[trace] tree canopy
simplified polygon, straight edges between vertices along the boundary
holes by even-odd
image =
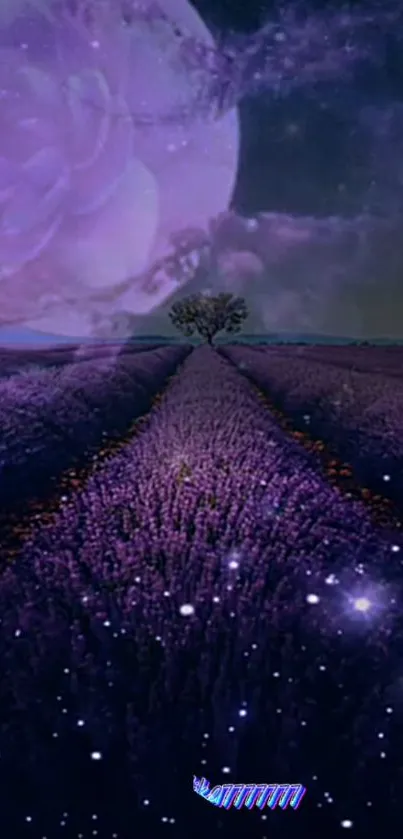
[[[220,332],[237,333],[241,330],[242,323],[248,316],[248,311],[245,300],[241,297],[228,293],[221,293],[215,296],[199,293],[184,298],[173,305],[169,313],[172,323],[187,337],[197,334],[211,345],[215,336]]]

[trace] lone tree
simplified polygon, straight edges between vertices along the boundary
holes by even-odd
[[[208,342],[209,346],[213,344],[213,339],[219,332],[236,333],[240,331],[242,323],[248,316],[248,311],[244,298],[228,293],[221,293],[216,296],[198,293],[187,297],[172,306],[169,316],[172,322],[185,336],[189,337],[196,333]]]

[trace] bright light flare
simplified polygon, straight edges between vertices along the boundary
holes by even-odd
[[[387,602],[384,588],[378,585],[374,584],[360,591],[356,588],[346,594],[347,600],[347,611],[351,617],[355,617],[359,620],[367,620],[372,619],[379,615],[380,611],[384,611]]]
[[[356,597],[353,602],[354,608],[357,612],[366,613],[371,610],[372,604],[368,597]]]

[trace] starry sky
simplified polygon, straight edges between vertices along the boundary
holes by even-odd
[[[284,332],[372,338],[403,339],[403,250],[401,233],[403,209],[403,168],[401,154],[403,135],[403,63],[398,3],[351,2],[347,11],[335,2],[293,3],[293,15],[286,4],[238,0],[194,0],[195,7],[225,52],[230,44],[244,52],[261,37],[269,57],[270,73],[266,61],[262,84],[251,85],[240,80],[235,98],[240,120],[240,150],[237,177],[228,214],[216,228],[215,241],[219,267],[215,275],[208,278],[196,274],[187,291],[232,288],[246,297],[250,310],[247,333]],[[184,294],[182,289],[149,314],[134,320],[134,331],[143,334],[171,334],[167,313],[172,302]],[[25,331],[10,329],[1,334],[24,339]]]

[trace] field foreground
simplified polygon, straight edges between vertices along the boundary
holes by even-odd
[[[60,418],[42,428],[46,445],[19,446],[10,421],[7,433],[14,442],[8,449],[3,438],[2,480],[15,489],[29,463],[42,473],[46,446],[56,446],[60,462],[39,506],[30,511],[29,495],[35,496],[34,477],[23,491],[29,523],[0,576],[0,791],[4,839],[48,837],[179,837],[280,837],[343,836],[346,827],[358,838],[381,826],[391,837],[401,811],[403,704],[402,534],[398,517],[400,459],[397,401],[402,398],[403,383],[393,377],[393,417],[387,425],[391,402],[378,402],[371,422],[360,424],[358,447],[351,418],[365,415],[362,402],[371,387],[367,371],[355,376],[356,391],[330,414],[324,411],[323,387],[311,397],[300,389],[319,377],[315,359],[280,362],[278,353],[238,347],[220,350],[169,347],[145,352],[110,375],[109,392],[97,385],[97,416],[103,421],[91,435],[91,469],[76,470],[67,490],[63,471],[69,465],[60,442],[63,410],[69,410],[70,443],[82,464],[90,450],[85,430],[93,409],[94,367],[84,368],[79,392],[73,393],[74,371],[54,373],[42,379],[43,392],[58,393]],[[192,793],[193,774],[213,782],[299,782],[308,788],[298,812],[221,812]],[[360,500],[342,491],[320,466],[319,454],[329,446],[344,461],[349,453],[358,482],[376,467],[374,486]],[[296,424],[311,403],[310,423],[321,437],[321,447],[309,450],[280,424],[280,404]],[[392,505],[397,512],[382,524],[375,521],[370,503]],[[8,393],[14,393],[16,423],[24,424],[21,390],[9,380]],[[110,428],[114,445],[96,460],[92,446],[107,449]],[[31,426],[36,427],[44,403],[31,409]],[[123,426],[117,425],[113,407],[126,410]],[[338,376],[342,373],[328,362],[326,378]],[[71,403],[60,397],[68,378]],[[15,530],[23,513],[9,511]],[[132,390],[132,402],[122,397],[122,388]],[[391,480],[382,481],[386,462]]]

